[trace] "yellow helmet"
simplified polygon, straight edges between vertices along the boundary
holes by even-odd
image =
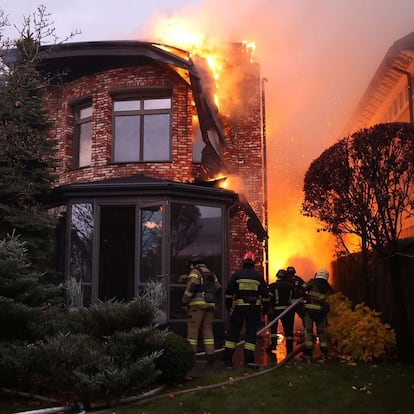
[[[315,277],[315,278],[319,278],[327,280],[329,279],[329,272],[325,269],[320,269],[316,272]]]

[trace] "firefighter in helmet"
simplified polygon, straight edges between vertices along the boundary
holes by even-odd
[[[294,290],[292,298],[290,303],[294,303],[298,299],[304,296],[305,292],[304,287],[305,282],[300,276],[296,274],[296,270],[294,266],[288,266],[286,269],[286,275],[287,273],[286,279],[294,285]],[[303,324],[303,319],[304,313],[303,304],[299,303],[294,309],[294,311],[299,317]]]
[[[281,269],[276,273],[277,280],[269,285],[269,291],[270,303],[268,316],[270,320],[274,320],[277,317],[289,307],[295,290],[294,284],[288,279],[286,270]],[[294,318],[295,314],[294,310],[290,310],[280,319],[283,329],[286,341],[286,349],[288,355],[293,351],[293,338]],[[273,352],[277,349],[277,332],[279,323],[277,322],[270,327],[270,338],[271,342],[269,350],[274,362],[278,362],[276,356]]]
[[[257,332],[260,325],[261,319],[262,306],[267,307],[269,299],[267,285],[262,274],[255,269],[256,258],[253,252],[249,251],[243,256],[243,263],[242,268],[235,272],[230,279],[225,292],[225,305],[227,310],[230,314],[229,329],[225,342],[224,361],[226,368],[231,368],[233,365],[233,357],[240,334],[244,322],[246,330],[244,348],[244,362],[247,367],[254,368],[258,367],[255,363],[255,353],[257,336]]]
[[[198,254],[193,254],[189,260],[190,272],[188,276],[186,289],[182,297],[182,308],[186,310],[187,314],[187,338],[192,347],[194,352],[197,352],[200,329],[208,363],[214,363],[214,354],[215,348],[213,330],[213,323],[216,304],[219,292],[222,288],[216,275],[207,268],[202,257]]]
[[[314,325],[316,325],[316,332],[318,337],[322,360],[326,359],[328,352],[327,327],[327,314],[329,311],[329,305],[326,300],[329,295],[333,293],[333,289],[328,281],[329,277],[329,272],[325,269],[319,269],[315,274],[314,278],[305,283],[306,293],[304,307],[305,348],[302,358],[305,361],[310,361],[312,357],[314,341]]]

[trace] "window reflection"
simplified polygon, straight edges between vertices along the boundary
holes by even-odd
[[[77,168],[87,166],[91,164],[91,153],[92,131],[92,106],[90,103],[89,105],[76,109],[75,114],[75,127],[74,150],[74,157],[73,162],[74,168]]]
[[[93,206],[89,203],[85,203],[81,204],[76,204],[72,205],[71,214],[71,245],[69,269],[70,277],[74,278],[78,281],[82,281],[84,291],[90,292],[92,280],[92,246],[94,226],[93,215]],[[91,297],[89,292],[85,298],[84,304],[90,304],[90,298],[88,303],[86,299]]]
[[[151,281],[161,281],[162,277],[162,237],[163,215],[163,210],[162,206],[155,206],[141,209],[141,249],[140,272],[140,283],[143,283]]]
[[[186,263],[192,254],[197,253],[201,254],[204,258],[207,265],[218,277],[222,285],[223,283],[222,269],[223,241],[222,235],[223,223],[223,216],[221,208],[201,205],[178,203],[172,203],[171,208],[171,232],[170,236],[171,244],[170,301],[170,319],[181,319],[185,318],[184,312],[180,309],[179,305],[186,281],[184,276],[190,271]],[[219,305],[216,316],[221,314]]]

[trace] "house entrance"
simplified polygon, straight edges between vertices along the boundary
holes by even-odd
[[[131,300],[135,295],[134,289],[135,261],[135,205],[116,206],[100,206],[100,232],[99,255],[99,275],[98,298],[103,301],[113,298],[120,300]]]

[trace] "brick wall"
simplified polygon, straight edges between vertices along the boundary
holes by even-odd
[[[50,119],[54,126],[50,137],[58,142],[58,156],[61,161],[57,171],[58,179],[56,183],[57,186],[73,183],[85,182],[118,177],[125,177],[138,173],[154,177],[172,180],[180,182],[187,182],[192,180],[192,134],[191,111],[192,96],[191,91],[182,79],[170,71],[155,66],[147,67],[122,68],[83,77],[59,88],[54,87],[49,94],[48,103],[53,109],[49,111]],[[112,104],[111,91],[123,88],[146,87],[152,86],[172,87],[173,110],[172,115],[172,163],[129,163],[111,164],[112,146]],[[72,166],[73,130],[73,118],[71,106],[71,102],[76,102],[83,97],[91,97],[93,106],[92,155],[92,161],[91,166],[73,170]]]

